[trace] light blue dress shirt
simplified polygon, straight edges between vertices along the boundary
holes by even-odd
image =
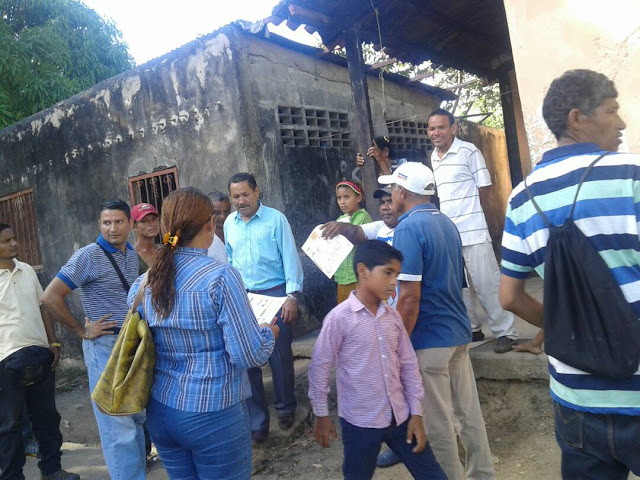
[[[248,222],[244,221],[238,212],[234,212],[226,219],[224,227],[227,255],[232,266],[239,270],[245,286],[248,290],[267,290],[286,283],[286,293],[302,291],[303,281],[303,271],[290,225],[285,216],[277,210],[261,204],[256,213]]]

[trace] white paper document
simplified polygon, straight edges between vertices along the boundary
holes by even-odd
[[[279,312],[287,298],[288,297],[275,297],[251,293],[248,293],[248,297],[253,311],[258,323],[259,324],[266,323],[271,324],[275,324],[275,318]]]
[[[336,271],[340,265],[350,253],[354,246],[346,237],[339,235],[331,239],[326,239],[321,236],[322,231],[319,224],[312,232],[301,248],[306,254],[327,277],[332,278]]]

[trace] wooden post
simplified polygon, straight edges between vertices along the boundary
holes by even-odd
[[[511,181],[514,188],[523,180],[523,175],[520,156],[520,151],[515,110],[512,95],[512,85],[507,72],[500,72],[498,77],[499,81],[500,93],[505,129],[505,133],[509,162]]]
[[[345,42],[352,95],[354,105],[353,112],[353,138],[356,151],[365,156],[368,149],[372,145],[373,129],[367,83],[362,52],[362,43],[360,39],[360,28],[358,24],[345,32]],[[373,194],[377,187],[377,177],[375,160],[368,158],[362,170],[362,178],[367,210],[374,219],[379,219],[379,214]]]

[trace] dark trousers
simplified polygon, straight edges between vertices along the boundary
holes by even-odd
[[[414,479],[435,480],[447,480],[445,473],[437,462],[429,445],[420,453],[412,453],[415,444],[406,444],[408,420],[400,425],[393,424],[386,428],[379,429],[358,427],[340,418],[344,451],[343,473],[345,480],[368,480],[372,478],[376,467],[377,457],[384,442],[399,456]]]
[[[284,324],[281,311],[278,315],[276,324],[280,329],[279,335],[276,341],[274,350],[269,360],[272,374],[275,408],[279,415],[289,414],[293,415],[297,405],[294,388],[295,379],[292,348],[293,328],[291,323]],[[248,369],[248,374],[252,392],[252,396],[247,401],[251,422],[251,432],[268,432],[270,420],[268,405],[262,378],[262,371],[260,367]],[[283,285],[278,287],[264,291],[251,291],[254,293],[271,296],[286,296],[286,287]]]
[[[30,366],[20,370],[8,370],[0,361],[0,469],[1,467],[0,480],[24,480],[22,469],[25,463],[25,450],[22,437],[23,415],[25,407],[32,427],[33,434],[39,445],[39,458],[38,467],[43,475],[50,475],[61,469],[61,454],[62,436],[59,428],[60,416],[55,405],[55,376],[48,365],[38,370]],[[35,383],[30,384],[35,379]]]
[[[626,480],[630,471],[640,476],[640,416],[632,416],[612,414],[596,414],[578,411],[554,402],[556,437],[562,452],[562,476],[564,480]]]

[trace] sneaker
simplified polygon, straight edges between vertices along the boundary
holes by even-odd
[[[500,354],[508,352],[512,350],[513,346],[516,342],[516,340],[513,340],[505,336],[498,337],[498,338],[494,347],[494,352]]]
[[[472,331],[472,342],[476,342],[481,341],[485,338],[484,332],[483,334],[482,330],[477,330],[479,331]]]
[[[286,430],[290,429],[293,425],[294,421],[294,415],[292,414],[284,414],[279,416],[278,422],[279,424],[279,428],[282,430]]]
[[[380,453],[377,458],[377,466],[383,468],[392,466],[401,462],[402,461],[399,456],[398,457],[392,449],[388,448]]]
[[[39,448],[38,443],[33,439],[29,439],[25,444],[25,455],[33,457],[37,457],[39,452]]]
[[[60,470],[50,475],[41,476],[41,480],[80,480],[80,476],[76,474],[67,472],[63,470]]]

